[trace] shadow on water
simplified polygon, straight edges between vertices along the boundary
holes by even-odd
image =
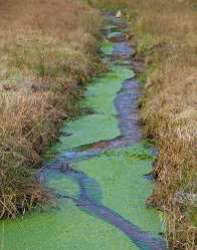
[[[114,226],[124,233],[135,245],[139,247],[139,249],[146,250],[157,250],[164,249],[164,243],[161,239],[157,239],[152,237],[147,233],[143,231],[138,227],[122,217],[122,216],[113,210],[104,206],[101,201],[102,197],[102,191],[98,183],[94,179],[89,177],[82,172],[72,169],[71,169],[68,164],[65,168],[57,169],[52,171],[61,171],[66,177],[70,179],[74,182],[78,184],[80,190],[78,196],[70,196],[59,194],[61,193],[56,193],[56,197],[59,199],[71,199],[75,204],[79,208],[83,211],[89,214],[97,217]]]

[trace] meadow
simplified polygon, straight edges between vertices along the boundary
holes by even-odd
[[[5,217],[13,218],[19,213],[24,213],[38,203],[41,204],[48,199],[35,179],[35,171],[42,161],[41,155],[44,149],[57,138],[58,130],[63,120],[68,120],[79,113],[77,101],[82,97],[83,88],[91,76],[98,72],[100,60],[96,52],[100,26],[102,22],[99,13],[83,1],[45,0],[9,0],[0,2],[0,118],[0,214],[0,218]]]
[[[136,61],[142,64],[145,69],[144,73],[138,76],[143,84],[144,94],[141,100],[141,117],[147,136],[155,141],[158,152],[157,158],[154,165],[153,174],[156,180],[155,187],[153,193],[146,203],[149,205],[153,205],[164,212],[164,216],[166,229],[166,236],[169,242],[170,249],[195,249],[196,245],[197,233],[195,222],[197,203],[196,205],[195,196],[197,191],[196,142],[197,112],[196,113],[197,73],[196,69],[197,65],[197,36],[196,32],[197,26],[197,18],[195,1],[183,1],[157,0],[135,1],[129,1],[128,6],[130,17],[130,34],[131,40],[136,46]],[[192,213],[194,219],[190,219]]]

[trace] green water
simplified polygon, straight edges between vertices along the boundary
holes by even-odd
[[[82,211],[75,206],[72,201],[67,201],[58,203],[57,208],[53,208],[46,212],[25,216],[23,220],[18,218],[15,222],[5,221],[1,224],[1,249],[14,249],[18,250],[25,249],[33,250],[44,249],[66,249],[70,250],[74,249],[87,250],[97,249],[110,250],[133,250],[138,248],[133,245],[129,239],[117,229],[103,221]],[[134,146],[108,152],[89,160],[84,160],[76,164],[76,169],[81,170],[89,176],[95,179],[102,188],[102,200],[104,205],[113,209],[127,219],[149,232],[156,235],[161,229],[159,218],[157,213],[152,209],[147,209],[144,204],[144,201],[151,192],[152,184],[142,176],[150,170],[152,159],[144,145],[141,143]],[[49,171],[47,185],[54,190],[64,194],[76,196],[79,190],[77,185],[60,173],[54,174]]]
[[[121,87],[123,81],[134,76],[134,72],[130,69],[124,66],[117,66],[113,65],[108,73],[101,77],[94,79],[90,84],[85,94],[85,99],[82,101],[81,106],[90,108],[94,110],[95,114],[86,115],[81,117],[76,120],[66,123],[62,130],[62,135],[59,139],[59,143],[55,144],[46,154],[46,158],[49,158],[53,155],[62,154],[66,150],[103,140],[109,140],[117,137],[120,133],[118,126],[118,121],[116,117],[117,113],[113,103],[117,93]],[[72,134],[69,136],[64,136],[65,132],[67,134]]]
[[[104,221],[76,207],[72,200],[65,200],[61,199],[56,201],[54,206],[49,208],[42,212],[38,212],[19,218],[14,221],[3,221],[0,225],[0,250],[75,250],[133,250],[138,249],[121,231]],[[152,188],[152,183],[144,178],[144,175],[150,172],[153,159],[144,143],[142,142],[135,145],[121,149],[112,150],[101,154],[93,158],[77,162],[74,167],[96,181],[103,193],[91,194],[99,196],[93,198],[101,200],[104,206],[114,210],[123,217],[156,237],[161,230],[161,225],[159,214],[154,210],[145,206],[145,200],[150,195]],[[96,113],[85,115],[64,125],[59,141],[46,154],[46,158],[51,158],[73,148],[103,140],[108,140],[117,137],[120,133],[118,126],[117,114],[113,103],[117,92],[120,88],[123,81],[134,76],[134,72],[125,66],[116,66],[112,65],[110,71],[106,74],[93,80],[86,92],[85,97],[80,106],[93,109]],[[75,197],[79,194],[79,187],[72,179],[58,172],[53,172],[49,170],[47,173],[47,180],[46,185],[50,188],[52,192]],[[103,52],[107,55],[112,54],[112,46],[109,42],[102,45]],[[70,136],[65,136],[65,134],[70,134]]]
[[[105,56],[111,55],[113,51],[113,43],[107,40],[105,40],[101,45],[101,50]]]

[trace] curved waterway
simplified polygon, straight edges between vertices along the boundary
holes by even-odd
[[[162,230],[161,219],[155,209],[145,207],[145,200],[150,195],[152,188],[152,182],[144,177],[150,172],[153,159],[149,145],[143,140],[139,125],[137,104],[140,93],[138,82],[134,79],[135,74],[130,67],[133,51],[129,46],[125,38],[126,26],[122,21],[108,14],[106,25],[103,30],[106,38],[101,47],[104,62],[108,64],[109,72],[93,80],[87,88],[84,99],[81,104],[84,114],[79,118],[64,125],[59,140],[46,154],[48,161],[38,174],[39,181],[53,193],[56,200],[55,205],[42,212],[37,212],[12,221],[3,221],[0,225],[0,249],[7,250],[53,250],[57,249],[62,250],[132,250],[136,249],[153,250],[165,249],[164,241],[160,236]]]

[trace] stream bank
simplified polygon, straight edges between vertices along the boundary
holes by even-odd
[[[92,111],[65,125],[58,142],[46,154],[52,158],[39,172],[39,180],[55,195],[58,206],[42,213],[35,213],[13,221],[4,221],[0,224],[1,236],[1,249],[7,249],[85,249],[123,250],[138,249],[165,249],[163,241],[159,235],[162,231],[160,219],[158,214],[154,209],[145,207],[145,200],[150,195],[153,184],[144,177],[150,172],[154,157],[152,156],[150,148],[142,138],[139,123],[137,106],[140,93],[138,82],[134,79],[135,74],[130,67],[130,61],[133,51],[128,45],[125,36],[126,26],[122,21],[108,14],[107,18],[108,24],[104,29],[106,40],[101,47],[104,55],[103,59],[109,66],[109,72],[98,78],[93,79],[86,92],[85,97],[81,104],[82,108],[87,108]]]

